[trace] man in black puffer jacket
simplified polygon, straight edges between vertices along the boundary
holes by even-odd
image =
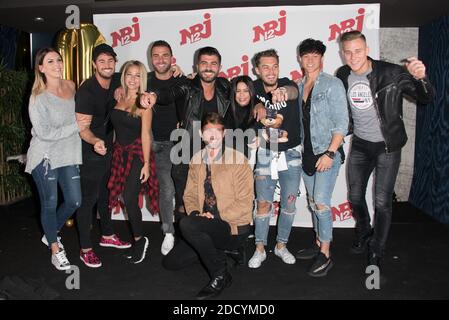
[[[349,192],[348,197],[353,209],[353,214],[356,220],[356,236],[351,251],[357,254],[363,253],[368,247],[368,265],[375,265],[379,267],[384,251],[391,223],[392,209],[392,196],[401,158],[401,149],[407,141],[407,137],[402,117],[402,103],[404,95],[410,97],[424,104],[429,103],[434,98],[434,90],[426,77],[424,64],[415,57],[406,59],[405,67],[394,64],[371,59],[368,55],[369,49],[364,35],[358,31],[350,31],[342,35],[340,40],[343,56],[347,64],[337,71],[337,77],[341,79],[346,87],[349,104],[350,124],[353,135],[352,145],[348,161],[348,180]],[[375,191],[375,217],[374,230],[371,229],[370,218],[365,198],[368,179],[374,169],[376,170]]]

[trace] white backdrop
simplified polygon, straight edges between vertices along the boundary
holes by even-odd
[[[357,29],[365,34],[370,48],[370,56],[379,59],[379,22],[380,4],[357,4],[355,5],[306,6],[252,7],[181,11],[94,15],[94,23],[118,55],[118,69],[128,60],[135,59],[143,62],[149,67],[148,53],[150,44],[157,40],[165,40],[172,46],[175,62],[187,73],[191,73],[195,51],[203,46],[215,46],[222,55],[222,76],[229,78],[243,74],[255,77],[251,60],[256,52],[272,48],[276,49],[280,57],[280,76],[296,80],[302,76],[296,56],[297,47],[302,39],[311,38],[322,40],[327,46],[323,71],[333,74],[342,63],[339,52],[338,37],[341,32]],[[334,192],[332,202],[335,227],[354,227],[354,221],[347,201],[346,170],[342,167]],[[305,188],[301,182],[301,196],[297,203],[298,211],[294,222],[294,226],[311,226],[311,218],[306,206]],[[144,220],[158,221],[158,217],[152,217],[147,210],[143,208]],[[372,212],[371,180],[368,186],[368,206]],[[117,214],[116,218],[123,219],[123,214]],[[349,148],[349,138],[344,149]]]

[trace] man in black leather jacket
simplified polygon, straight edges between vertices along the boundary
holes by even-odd
[[[232,129],[233,119],[229,108],[230,104],[229,96],[230,92],[230,85],[228,80],[224,78],[218,77],[221,67],[221,56],[217,49],[212,47],[203,47],[197,51],[197,75],[192,79],[187,78],[179,79],[178,82],[167,90],[155,91],[145,95],[141,98],[141,105],[146,106],[147,99],[150,95],[154,95],[157,99],[157,103],[162,105],[174,102],[176,103],[177,114],[180,121],[179,125],[179,129],[185,129],[179,131],[180,144],[174,146],[172,153],[172,159],[173,164],[172,175],[175,185],[175,200],[178,213],[184,213],[183,196],[187,179],[189,166],[188,164],[193,154],[201,149],[201,139],[199,136],[200,123],[202,116],[208,112],[215,112],[225,119],[226,127]],[[173,158],[175,152],[177,152],[178,159]],[[194,141],[199,142],[195,145]]]
[[[391,223],[392,209],[392,196],[401,158],[401,148],[406,144],[407,137],[402,117],[402,103],[404,95],[410,97],[424,104],[428,103],[433,99],[434,91],[425,74],[425,66],[421,61],[414,57],[407,59],[404,67],[394,64],[371,59],[368,55],[369,49],[364,35],[358,31],[350,31],[342,35],[340,40],[343,56],[347,64],[337,71],[337,77],[342,80],[347,91],[351,124],[353,135],[351,150],[348,158],[348,182],[349,192],[348,197],[353,209],[353,214],[356,220],[356,236],[351,251],[357,254],[362,254],[368,247],[368,265],[375,265],[379,267],[383,256]],[[375,189],[375,203],[374,230],[371,229],[370,218],[365,198],[368,179],[374,169],[376,170]]]

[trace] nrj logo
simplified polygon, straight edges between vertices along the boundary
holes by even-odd
[[[282,9],[279,13],[280,18],[276,20],[272,20],[262,24],[258,26],[253,27],[254,34],[253,43],[260,41],[262,37],[264,41],[277,37],[284,35],[286,32],[286,11]]]
[[[363,28],[363,24],[365,15],[365,8],[361,8],[357,10],[359,15],[358,15],[354,18],[350,18],[346,20],[341,21],[339,24],[333,24],[329,26],[330,31],[330,35],[328,39],[328,41],[332,41],[336,39],[338,35],[342,34],[342,33],[354,30],[358,30],[358,31],[362,32]]]
[[[292,70],[290,73],[291,80],[297,83],[303,78],[303,75],[302,70]]]
[[[181,36],[181,40],[180,45],[184,45],[188,43],[194,43],[200,41],[200,40],[209,38],[211,35],[211,15],[207,12],[204,16],[204,22],[196,24],[191,26],[186,29],[180,30],[179,32]]]
[[[338,204],[338,208],[336,207],[332,207],[333,221],[337,221],[337,218],[339,221],[343,221],[351,219],[353,217],[352,214],[352,207],[350,203],[348,202],[346,202],[339,205]]]
[[[219,76],[222,77],[226,78],[230,80],[235,77],[241,75],[248,75],[249,73],[249,58],[246,54],[242,56],[242,63],[239,65],[234,66],[230,68],[229,68],[225,71],[220,72]]]
[[[132,19],[133,25],[122,28],[115,32],[111,33],[112,41],[112,47],[116,47],[120,41],[121,46],[123,46],[139,40],[140,38],[140,30],[138,21],[139,21],[137,17],[133,17]]]

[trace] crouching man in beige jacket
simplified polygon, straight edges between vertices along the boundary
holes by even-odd
[[[223,143],[225,126],[223,118],[216,113],[207,113],[203,118],[201,125],[201,135],[206,147],[194,155],[190,163],[187,183],[184,195],[184,200],[187,216],[179,221],[182,238],[164,259],[163,264],[166,269],[175,270],[188,266],[200,259],[211,277],[211,281],[197,294],[196,298],[201,300],[215,297],[231,284],[232,278],[227,269],[225,251],[238,249],[249,235],[252,218],[254,194],[253,185],[253,173],[246,157],[241,153],[233,149],[225,147]]]

